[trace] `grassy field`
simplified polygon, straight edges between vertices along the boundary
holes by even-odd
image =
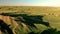
[[[11,25],[9,27],[12,31],[14,34],[60,34],[60,7],[49,7],[39,6],[41,7],[35,6],[0,6],[0,16],[1,14],[0,19],[3,20],[5,22],[6,22],[7,25]],[[1,26],[1,25],[0,24],[0,26]],[[8,33],[9,33],[9,32],[8,31]]]

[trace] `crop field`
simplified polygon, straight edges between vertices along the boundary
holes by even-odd
[[[39,6],[0,6],[0,34],[60,34],[60,7],[53,7]]]

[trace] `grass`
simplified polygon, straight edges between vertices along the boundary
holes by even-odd
[[[55,29],[56,27],[57,31],[60,31],[60,7],[38,7],[34,6],[36,7],[33,7],[29,6],[31,7],[27,6],[17,6],[19,7],[15,6],[9,6],[11,7],[7,6],[2,6],[1,8],[0,6],[1,9],[0,10],[1,12],[0,13],[8,13],[5,15],[10,15],[11,16],[12,15],[13,17],[13,15],[18,17],[16,18],[20,17],[16,15],[19,14],[26,14],[30,16],[41,15],[44,17],[42,18],[44,22],[48,22],[49,23],[51,27]],[[16,28],[15,32],[17,33],[15,34],[28,34],[29,32],[40,33],[49,28],[41,24],[38,24],[34,23],[34,25],[39,29],[35,29],[33,26],[30,30],[27,25],[25,24],[22,24],[23,26],[20,25]],[[29,21],[28,19],[26,20]],[[29,17],[25,17],[27,18]],[[12,23],[11,25],[13,25]],[[25,26],[23,25],[25,25],[27,26]],[[11,13],[12,14],[10,14],[10,13]],[[31,19],[31,18],[30,17],[30,19]],[[56,32],[56,34],[57,34],[57,33]]]

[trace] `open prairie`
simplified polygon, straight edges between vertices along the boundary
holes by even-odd
[[[10,32],[11,34],[44,34],[44,33],[47,33],[47,34],[60,34],[60,7],[47,7],[47,6],[0,6],[0,21],[2,21],[0,22],[0,26],[1,27],[0,30],[2,31],[0,33],[2,33],[2,34],[5,33],[5,34],[9,34]],[[2,24],[3,23],[3,24]],[[2,30],[1,29],[2,29]]]

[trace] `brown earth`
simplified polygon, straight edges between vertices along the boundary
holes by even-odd
[[[5,16],[0,15],[0,20],[2,20],[8,25],[14,24],[12,25],[14,26],[12,30],[14,34],[16,33],[14,31],[15,29],[18,25],[16,21],[15,22],[13,18],[15,17]],[[0,33],[1,34],[1,30]]]

